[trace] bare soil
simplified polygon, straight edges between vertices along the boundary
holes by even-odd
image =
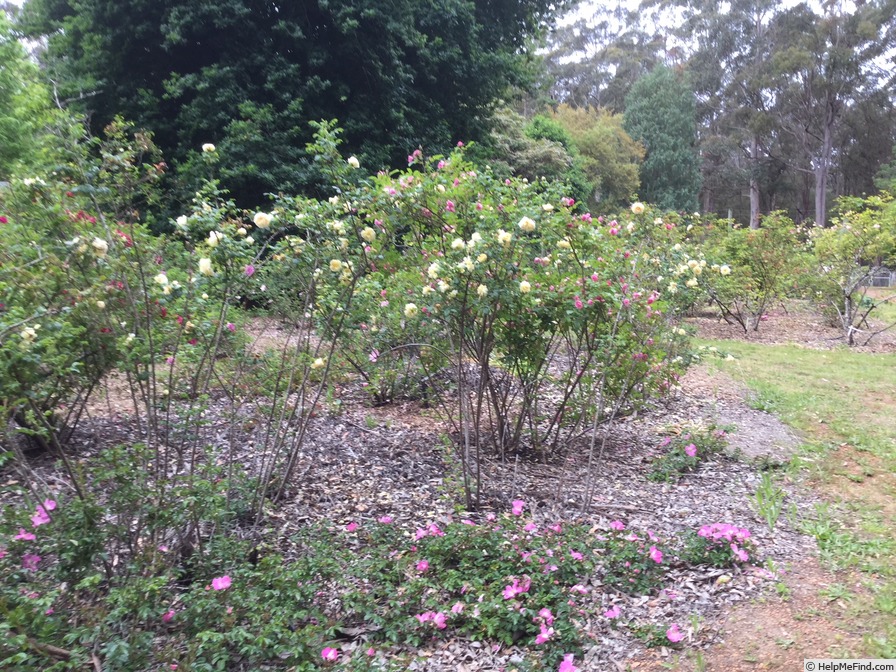
[[[793,301],[785,305],[779,304],[771,308],[764,317],[757,331],[749,330],[745,333],[739,325],[727,323],[714,309],[706,309],[696,316],[688,318],[687,322],[696,328],[698,337],[711,340],[736,340],[773,345],[792,344],[815,349],[828,349],[846,345],[843,331],[832,324],[805,302]],[[870,319],[870,328],[858,336],[859,345],[853,346],[853,350],[860,352],[885,353],[896,352],[896,327],[875,335],[867,345],[862,345],[871,332],[886,327],[885,323],[875,319]]]

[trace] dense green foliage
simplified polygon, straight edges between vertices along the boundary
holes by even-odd
[[[23,168],[23,162],[33,164],[40,161],[40,133],[43,124],[49,122],[49,100],[47,92],[41,81],[36,65],[29,60],[5,13],[0,12],[0,180],[5,180],[18,168]]]
[[[551,115],[568,133],[580,156],[581,169],[594,187],[593,200],[605,207],[619,206],[630,200],[639,190],[639,167],[644,158],[644,149],[624,131],[622,115],[592,108],[575,108],[561,103]]]
[[[686,81],[678,77],[668,68],[660,67],[636,82],[627,96],[624,117],[624,127],[631,137],[644,145],[646,153],[640,172],[641,183],[640,196],[664,209],[692,211],[696,209],[700,182],[700,166],[696,146],[695,100]]]
[[[242,0],[212,3],[131,0],[111,4],[101,0],[70,3],[64,0],[30,0],[25,9],[25,23],[33,35],[49,34],[48,64],[60,87],[60,95],[93,115],[94,123],[102,126],[118,113],[153,132],[158,144],[186,179],[199,170],[194,152],[202,143],[213,142],[222,150],[221,177],[239,203],[256,203],[264,192],[291,191],[321,183],[303,148],[312,135],[308,122],[339,117],[349,149],[374,168],[401,166],[409,150],[421,145],[442,150],[460,139],[482,137],[493,102],[511,86],[522,85],[528,78],[526,47],[563,5],[545,1],[471,3],[462,0],[379,2],[308,2],[283,4]]]

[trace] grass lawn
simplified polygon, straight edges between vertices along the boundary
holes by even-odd
[[[733,355],[735,360],[719,361],[713,365],[746,384],[752,392],[752,407],[773,413],[802,433],[807,443],[794,461],[789,475],[806,474],[810,485],[829,503],[818,506],[814,516],[800,521],[805,531],[816,537],[824,561],[834,569],[856,572],[864,588],[849,596],[855,622],[863,624],[867,657],[896,658],[896,355],[852,352],[846,349],[819,351],[791,345],[775,346],[728,341],[703,343]]]

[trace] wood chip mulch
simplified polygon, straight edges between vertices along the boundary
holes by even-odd
[[[733,605],[747,602],[769,592],[779,578],[768,568],[784,569],[816,554],[815,541],[795,530],[786,514],[771,531],[749,503],[765,467],[786,462],[799,439],[772,416],[747,408],[736,385],[698,369],[683,380],[683,388],[648,411],[617,422],[598,436],[599,457],[588,471],[589,440],[580,438],[565,446],[560,456],[549,464],[530,459],[488,459],[483,462],[484,499],[482,511],[506,512],[514,499],[525,499],[537,525],[576,520],[602,531],[616,518],[640,533],[650,530],[663,539],[719,521],[750,529],[759,552],[747,569],[723,570],[677,566],[670,570],[666,587],[658,596],[630,596],[602,587],[595,576],[583,628],[589,641],[582,670],[624,670],[626,661],[645,654],[644,644],[633,636],[632,625],[679,625],[687,648],[706,648],[719,639],[721,616]],[[320,520],[339,528],[352,520],[364,526],[387,514],[410,531],[430,522],[444,523],[455,517],[456,495],[442,437],[447,431],[431,410],[422,410],[416,401],[372,408],[359,389],[346,389],[339,411],[324,409],[310,425],[291,495],[266,521],[266,527],[284,543],[303,526]],[[653,483],[646,478],[663,433],[695,425],[735,425],[728,454],[683,477],[679,483]],[[531,649],[482,643],[451,636],[412,651],[386,650],[380,654],[408,661],[408,670],[511,670]],[[136,438],[124,412],[110,416],[96,413],[82,423],[75,439],[77,452],[83,456]],[[208,410],[205,440],[222,445],[233,437],[233,427],[213,416],[224,409],[223,403]],[[785,484],[785,509],[810,515],[815,502],[798,484]],[[254,444],[261,429],[247,424],[236,459],[251,471],[255,468]],[[66,487],[48,457],[35,461],[35,471],[57,489]],[[621,617],[614,623],[601,614],[612,605],[620,606]],[[367,646],[361,635],[345,649]]]

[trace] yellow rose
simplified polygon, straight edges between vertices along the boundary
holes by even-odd
[[[520,292],[525,294],[530,292],[531,290],[531,284],[527,281],[524,280],[519,283],[519,288]]]
[[[329,263],[329,267],[332,272],[338,272],[342,269],[343,265],[341,261],[337,259],[332,259]]]
[[[631,210],[634,214],[638,215],[643,213],[645,209],[644,203],[639,202],[634,202],[631,206]]]
[[[513,236],[512,234],[499,228],[497,235],[497,239],[499,243],[506,247],[509,246],[512,240]]]

